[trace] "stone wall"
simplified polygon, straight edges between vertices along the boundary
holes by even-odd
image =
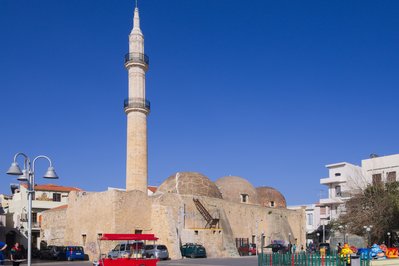
[[[58,209],[50,210],[42,212],[41,236],[41,239],[47,243],[53,245],[64,245],[65,237],[65,231],[67,227],[66,224],[66,215],[67,207],[62,209]]]
[[[200,243],[205,246],[209,257],[226,257],[239,256],[235,245],[235,238],[248,238],[251,243],[254,238],[259,247],[261,233],[265,232],[265,241],[278,240],[288,241],[289,232],[293,239],[297,239],[297,245],[305,243],[305,215],[303,210],[293,210],[270,208],[255,205],[236,203],[214,198],[196,196],[213,217],[221,220],[216,228],[205,229],[206,222],[195,206],[192,195],[181,195],[174,193],[163,193],[148,197],[140,191],[122,191],[112,190],[98,193],[72,192],[70,196],[68,209],[56,211],[48,211],[43,213],[42,233],[48,244],[64,244],[83,245],[91,260],[96,259],[100,253],[106,253],[117,244],[107,241],[103,241],[100,252],[97,243],[98,234],[109,233],[134,233],[136,229],[144,233],[154,233],[159,239],[158,243],[167,245],[172,260],[181,258],[180,245],[187,243]]]

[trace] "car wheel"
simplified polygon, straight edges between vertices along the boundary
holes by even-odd
[[[67,258],[68,261],[72,261],[72,258],[70,257]]]
[[[248,256],[252,256],[252,252],[250,252],[249,251]]]
[[[191,258],[195,258],[195,254],[194,256],[193,252],[190,256]]]

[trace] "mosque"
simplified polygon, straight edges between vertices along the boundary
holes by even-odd
[[[275,241],[294,242],[298,245],[305,244],[305,210],[287,210],[284,196],[278,191],[270,187],[255,187],[243,177],[229,176],[222,177],[213,182],[203,174],[196,172],[178,172],[168,177],[150,196],[148,192],[147,117],[150,112],[150,102],[146,99],[145,76],[149,66],[149,60],[144,51],[144,39],[140,26],[139,10],[136,6],[134,12],[133,27],[129,36],[129,52],[125,57],[125,66],[128,72],[128,97],[123,104],[127,119],[126,190],[111,189],[101,192],[72,191],[69,195],[68,205],[46,211],[42,213],[41,239],[52,245],[76,245],[83,246],[90,259],[96,259],[100,251],[97,244],[98,237],[105,233],[152,233],[159,237],[159,243],[167,245],[171,259],[181,258],[180,246],[185,243],[201,243],[206,247],[208,257],[231,257],[238,256],[236,243],[243,240],[260,245],[262,236],[266,244]],[[102,247],[106,250],[112,247]]]

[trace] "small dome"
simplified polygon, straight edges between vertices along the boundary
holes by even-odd
[[[215,183],[218,188],[222,194],[223,199],[234,202],[240,203],[255,204],[259,204],[258,201],[256,189],[245,179],[241,177],[237,176],[226,176],[218,179]]]
[[[157,192],[170,193],[176,193],[186,195],[204,196],[223,199],[219,190],[213,182],[209,180],[206,176],[196,172],[179,172],[169,177],[161,184],[157,190]]]
[[[256,188],[259,203],[263,206],[269,207],[282,208],[286,208],[286,201],[284,196],[277,190],[271,187],[265,187],[267,186],[263,187],[260,187]]]

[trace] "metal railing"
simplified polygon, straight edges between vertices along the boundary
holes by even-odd
[[[149,58],[146,54],[138,53],[129,53],[125,55],[125,64],[131,62],[135,63],[139,63],[144,64],[148,66],[149,64]]]
[[[144,109],[148,111],[150,111],[150,101],[147,100],[142,98],[128,98],[124,100],[124,108],[125,110],[131,108],[135,108]]]

